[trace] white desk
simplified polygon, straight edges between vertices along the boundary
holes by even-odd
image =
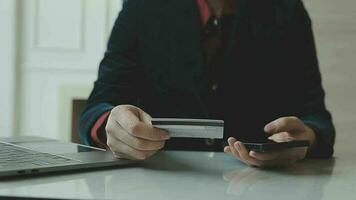
[[[181,200],[186,199],[232,199],[295,200],[315,200],[356,199],[356,156],[349,159],[338,158],[331,160],[309,160],[283,169],[263,170],[246,166],[233,158],[223,153],[185,152],[162,152],[144,163],[133,167],[77,173],[12,180],[0,180],[0,195],[8,195],[61,198],[98,199],[140,199],[144,200],[171,199]]]

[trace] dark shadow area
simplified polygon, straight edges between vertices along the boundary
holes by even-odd
[[[86,100],[80,99],[73,99],[72,102],[72,113],[71,130],[71,142],[78,143],[80,143],[80,140],[78,130],[78,125],[80,116],[86,105]]]

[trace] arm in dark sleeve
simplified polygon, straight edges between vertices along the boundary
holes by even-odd
[[[123,7],[114,25],[108,44],[107,49],[99,67],[98,77],[94,84],[94,87],[87,101],[86,107],[82,113],[79,122],[79,130],[81,142],[87,145],[95,145],[90,135],[90,130],[101,115],[106,112],[111,110],[114,106],[122,104],[136,104],[137,100],[137,95],[136,87],[139,81],[137,77],[139,73],[137,43],[137,0],[131,0],[129,1],[124,1]]]
[[[298,5],[295,20],[295,41],[297,61],[296,61],[298,65],[303,67],[302,83],[301,84],[304,90],[301,105],[301,118],[305,124],[312,128],[316,133],[316,142],[314,148],[308,152],[308,157],[323,158],[328,158],[332,156],[333,152],[333,147],[335,139],[335,130],[330,113],[327,111],[324,100],[325,94],[322,85],[315,45],[311,22],[310,18],[302,2],[298,0]]]

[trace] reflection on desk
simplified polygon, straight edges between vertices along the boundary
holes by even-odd
[[[354,196],[353,188],[356,183],[356,170],[352,161],[339,159],[325,160],[307,160],[289,167],[265,170],[249,167],[224,153],[163,151],[143,163],[127,168],[105,170],[77,173],[17,179],[0,181],[0,195],[8,195],[65,198],[96,199],[180,199],[255,199],[260,198],[265,200],[272,199],[286,199],[291,200],[298,199],[310,199],[317,200],[334,199],[340,197],[351,200]]]

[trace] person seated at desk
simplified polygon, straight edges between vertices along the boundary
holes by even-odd
[[[326,110],[314,40],[309,16],[301,0],[260,1],[256,0],[126,0],[113,28],[105,55],[100,64],[98,77],[80,120],[80,135],[84,144],[108,147],[118,158],[135,159],[147,159],[161,149],[177,150],[224,151],[249,165],[264,167],[290,164],[308,157],[327,158],[332,157],[335,133],[330,113]],[[194,118],[223,119],[225,123],[223,140],[170,138],[167,132],[151,126],[151,117]],[[258,140],[268,137],[276,142],[300,139],[308,140],[312,145],[308,148],[298,148],[268,153],[248,152],[241,142]]]

